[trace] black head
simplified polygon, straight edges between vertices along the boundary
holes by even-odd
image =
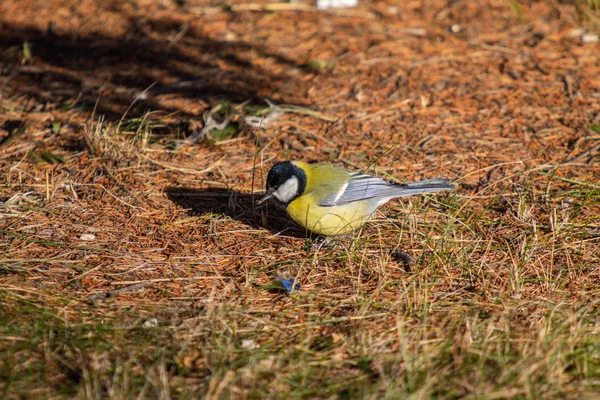
[[[266,194],[261,201],[264,201],[272,196],[284,204],[288,204],[304,192],[307,180],[305,172],[290,161],[276,163],[268,173],[267,180]]]

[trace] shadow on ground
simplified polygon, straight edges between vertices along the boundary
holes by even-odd
[[[298,238],[306,238],[305,231],[293,223],[284,211],[274,204],[264,204],[258,207],[254,203],[260,198],[261,194],[250,194],[222,188],[193,189],[182,187],[169,187],[164,190],[168,198],[182,208],[188,209],[190,213],[195,215],[216,214],[226,215],[255,229],[265,228],[273,233]]]
[[[268,59],[281,66],[280,70],[287,71],[296,67],[295,62],[275,53],[271,53],[259,44],[240,41],[221,41],[204,36],[197,30],[189,29],[185,22],[166,17],[156,18],[129,18],[126,36],[112,37],[97,34],[79,37],[77,32],[62,31],[58,33],[52,30],[44,31],[27,26],[17,26],[0,17],[0,87],[5,96],[23,97],[51,109],[73,109],[94,110],[109,120],[120,120],[126,112],[129,117],[140,116],[150,109],[169,113],[176,112],[182,117],[200,115],[207,103],[213,105],[222,99],[237,103],[248,101],[259,103],[267,96],[278,102],[295,102],[281,95],[280,88],[293,79],[285,72],[274,72],[261,67],[261,61]]]

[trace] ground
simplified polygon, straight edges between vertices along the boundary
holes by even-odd
[[[309,3],[142,0],[114,1],[3,0],[0,4],[0,390],[1,398],[490,398],[595,398],[600,388],[600,269],[600,45],[590,39],[590,20],[572,2],[491,0],[481,1],[361,1],[357,8],[319,12]],[[320,247],[277,208],[254,206],[272,163],[286,159],[317,161],[368,172],[400,182],[443,177],[453,180],[457,192],[414,197],[388,203],[362,231]],[[286,112],[278,118],[263,118],[261,128],[243,123],[250,114],[265,117],[267,99]],[[228,118],[229,129],[201,131],[206,122]],[[277,278],[295,279],[301,288],[288,294]]]

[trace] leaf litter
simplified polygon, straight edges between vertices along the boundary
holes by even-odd
[[[593,397],[599,382],[598,284],[600,169],[595,128],[600,125],[598,45],[580,39],[594,27],[578,20],[577,10],[569,3],[461,2],[360,2],[356,8],[320,12],[308,3],[238,2],[227,7],[205,2],[80,2],[66,10],[60,1],[7,1],[0,2],[0,229],[1,370],[11,372],[0,388],[12,398],[37,396],[122,397],[413,397]],[[448,176],[460,185],[456,194],[413,198],[389,204],[345,246],[307,250],[305,234],[276,209],[255,209],[269,166],[282,158],[326,162],[404,181]],[[287,295],[266,289],[281,270],[310,289]],[[27,153],[45,151],[64,157],[64,162],[28,162]],[[228,103],[236,131],[223,132],[227,117],[214,108]],[[177,147],[195,134],[198,139]]]

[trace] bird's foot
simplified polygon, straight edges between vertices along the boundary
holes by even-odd
[[[324,248],[345,248],[345,244],[341,241],[339,237],[326,236],[320,236],[315,239],[311,239],[307,240],[306,247],[305,247],[307,251],[319,251]]]

